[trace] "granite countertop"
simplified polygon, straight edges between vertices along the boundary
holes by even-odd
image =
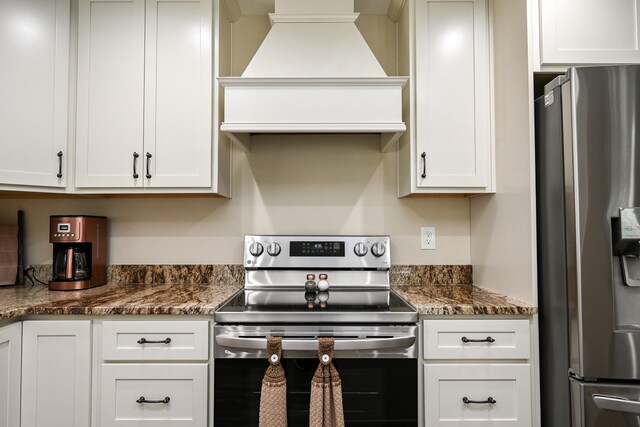
[[[392,287],[397,293],[418,311],[419,315],[529,315],[537,313],[537,307],[489,290],[468,284],[456,285],[407,285],[397,284]]]
[[[244,282],[244,270],[242,265],[122,265],[109,267],[110,284],[83,291],[49,291],[47,286],[40,284],[0,287],[0,320],[33,315],[211,315],[241,288]],[[445,266],[393,266],[390,272],[392,288],[422,315],[528,315],[537,313],[537,307],[473,285],[471,266]],[[51,277],[51,265],[36,268],[37,277]]]
[[[242,287],[236,284],[186,284],[182,285],[160,284],[147,285],[141,284],[110,284],[83,291],[49,291],[46,286],[40,284],[0,288],[0,320],[30,315],[163,315],[211,315]],[[393,289],[416,309],[420,315],[527,315],[536,313],[536,307],[473,285],[394,285]]]
[[[88,315],[160,315],[164,314],[175,315],[211,315],[226,301],[242,287],[236,284],[155,284],[151,285],[141,284],[109,284],[82,291],[49,291],[45,284],[25,285],[0,288],[0,320],[30,315],[67,315],[71,314]]]

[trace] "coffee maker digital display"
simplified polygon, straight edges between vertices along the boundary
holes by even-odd
[[[50,216],[50,241],[53,245],[53,278],[49,283],[49,290],[77,290],[90,288],[106,284],[107,248],[106,238],[107,234],[107,218],[95,216]]]

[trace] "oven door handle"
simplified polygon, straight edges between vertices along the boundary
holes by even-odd
[[[381,350],[384,349],[407,348],[412,346],[416,340],[416,336],[398,336],[400,337],[378,338],[348,339],[336,338],[334,348],[337,351]],[[262,350],[266,349],[267,339],[251,337],[247,338],[229,334],[221,334],[216,336],[216,343],[222,347],[252,350]],[[288,339],[284,338],[282,341],[282,349],[293,351],[316,351],[318,347],[318,339]]]

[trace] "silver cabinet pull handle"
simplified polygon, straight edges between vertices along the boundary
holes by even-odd
[[[146,178],[149,179],[153,176],[151,174],[150,171],[150,160],[152,157],[151,153],[147,152],[146,155],[147,162],[146,163]]]
[[[170,397],[166,396],[164,399],[160,400],[148,400],[143,396],[142,396],[135,401],[140,404],[146,403],[155,404],[166,404],[170,402]]]
[[[415,336],[399,336],[401,337],[383,338],[349,339],[336,339],[334,347],[336,351],[371,350],[402,348],[407,348],[412,346],[415,342]],[[266,348],[267,338],[248,338],[240,337],[229,334],[221,334],[216,337],[216,343],[224,347],[257,350],[261,350]],[[318,340],[314,338],[306,339],[292,339],[282,338],[282,350],[311,351],[317,351]]]
[[[140,176],[139,175],[137,172],[137,159],[139,158],[139,154],[136,152],[134,152],[133,155],[133,178],[136,179]]]
[[[170,339],[172,338],[167,338],[163,340],[152,341],[145,338],[142,338],[137,341],[138,344],[170,344],[172,340]]]
[[[626,398],[614,396],[594,394],[592,398],[596,406],[601,409],[605,409],[620,412],[635,414],[640,414],[640,401],[631,400]]]
[[[421,176],[423,179],[426,178],[426,152],[421,153],[422,163],[423,168]]]
[[[464,335],[461,339],[462,342],[465,343],[469,343],[473,342],[475,343],[484,342],[491,343],[495,342],[495,339],[494,339],[490,336],[484,339],[469,339],[465,336]]]
[[[493,405],[497,403],[497,401],[491,397],[488,397],[486,400],[482,401],[477,401],[468,399],[466,396],[462,398],[463,403],[466,404],[489,404]]]
[[[59,163],[59,169],[57,174],[57,178],[61,178],[63,177],[62,170],[62,162],[63,152],[61,151],[60,150],[57,154],[58,159]]]

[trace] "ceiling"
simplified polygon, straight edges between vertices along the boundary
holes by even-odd
[[[274,0],[238,0],[238,4],[241,10],[242,15],[262,15],[274,12]],[[355,6],[355,12],[364,14],[383,15],[387,14],[391,0],[354,0]]]

